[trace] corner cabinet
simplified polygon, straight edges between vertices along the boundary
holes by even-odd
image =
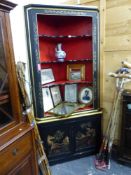
[[[56,159],[63,160],[67,157],[74,157],[79,154],[84,155],[84,153],[93,153],[98,149],[100,141],[101,123],[101,116],[102,112],[99,105],[100,98],[99,95],[99,12],[97,8],[92,8],[81,6],[53,6],[32,4],[25,6],[25,16],[27,33],[28,43],[28,48],[31,80],[32,84],[32,95],[35,114],[40,130],[41,138],[42,136],[44,144],[50,163],[53,159],[54,163]],[[59,150],[51,150],[50,145],[55,138],[59,143],[59,137],[65,137],[60,142],[66,142],[68,139],[68,146],[62,149],[59,144],[54,146],[61,148]],[[90,146],[86,143],[89,141],[87,129],[92,130],[92,143]],[[86,134],[82,134],[85,130]],[[81,143],[78,142],[80,138]]]
[[[20,103],[18,86],[17,81],[17,77],[15,67],[15,63],[12,44],[9,14],[9,12],[17,5],[11,2],[2,0],[0,3],[0,165],[1,163],[0,170],[0,174],[3,175],[13,175],[17,174],[21,175],[25,174],[32,175],[37,175],[38,171],[36,158],[35,151],[35,144],[33,127],[23,121],[21,105]]]

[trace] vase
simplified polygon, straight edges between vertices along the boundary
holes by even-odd
[[[58,61],[60,62],[64,62],[64,60],[66,56],[65,50],[64,52],[62,49],[62,44],[60,43],[58,43],[55,49],[55,55]]]

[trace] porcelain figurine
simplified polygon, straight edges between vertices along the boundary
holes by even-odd
[[[55,55],[58,60],[58,61],[63,62],[64,62],[64,60],[66,56],[65,50],[64,52],[62,49],[62,44],[60,43],[58,43],[55,49]]]

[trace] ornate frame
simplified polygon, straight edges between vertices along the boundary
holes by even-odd
[[[83,64],[70,64],[68,65],[67,66],[67,80],[72,80],[76,81],[81,80],[85,80],[85,65]]]

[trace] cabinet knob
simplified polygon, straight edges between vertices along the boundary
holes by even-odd
[[[16,148],[14,148],[12,152],[13,156],[16,156],[18,152],[18,149]]]

